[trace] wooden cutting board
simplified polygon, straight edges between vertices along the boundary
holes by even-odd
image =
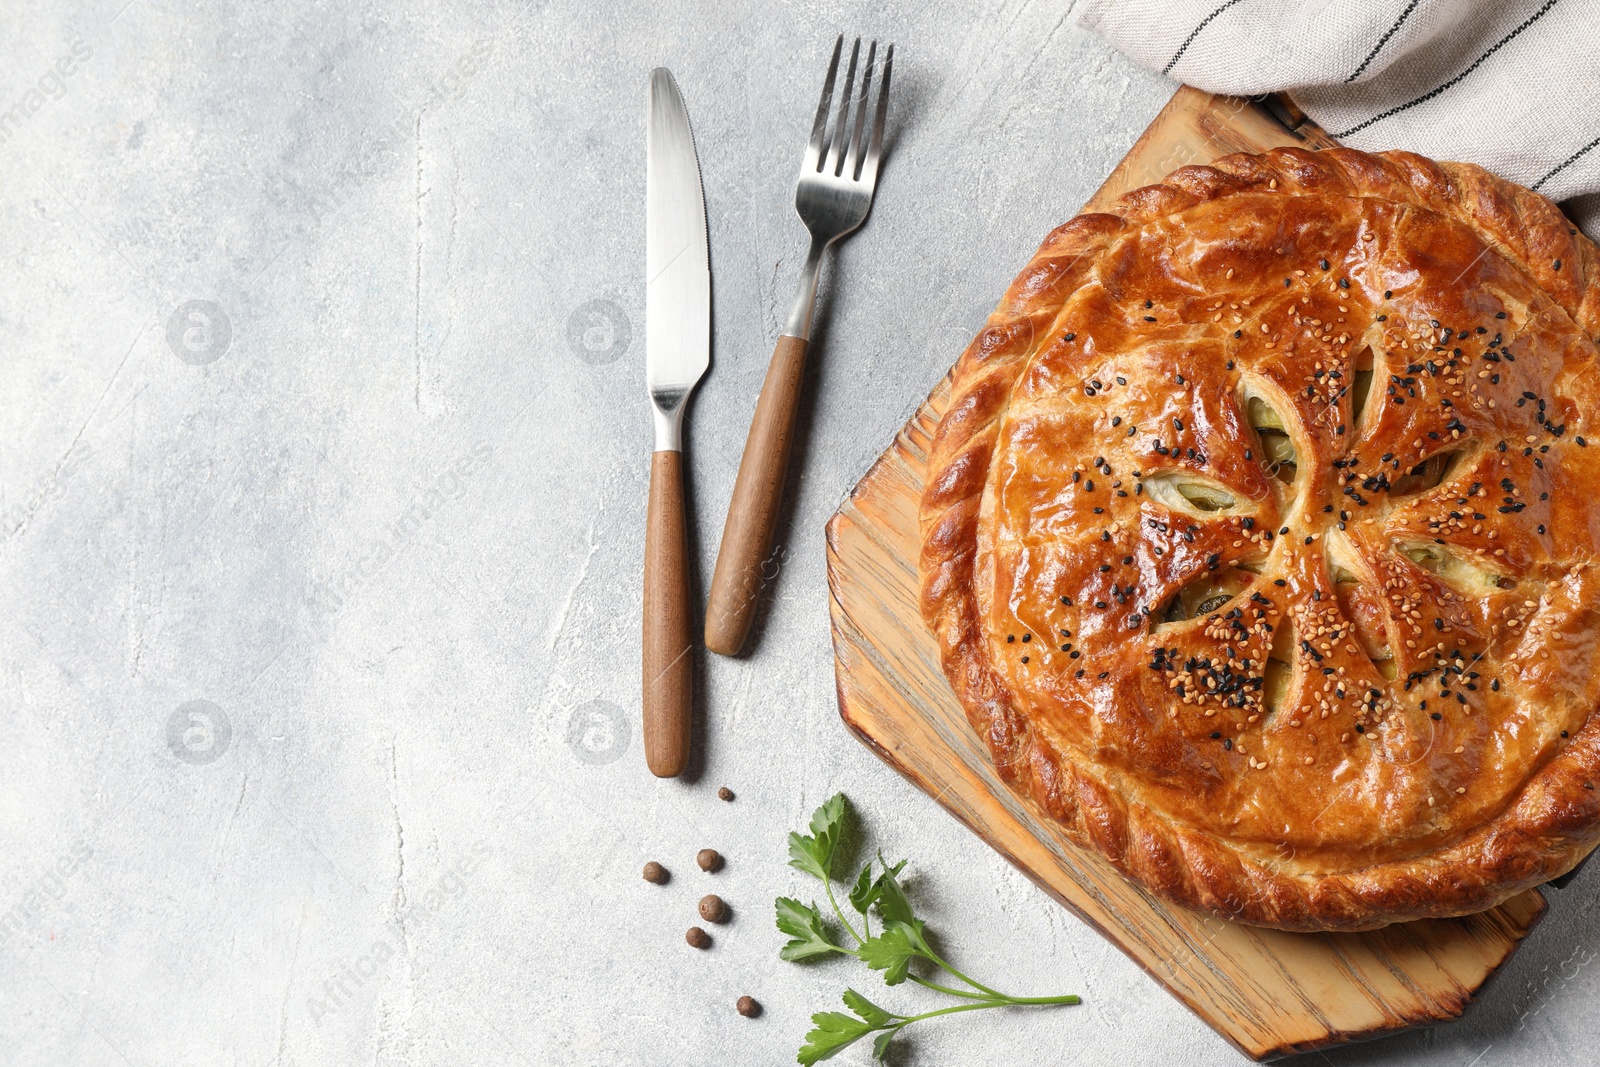
[[[884,761],[926,792],[1050,894],[1112,941],[1209,1025],[1253,1059],[1270,1059],[1458,1016],[1541,917],[1547,905],[1539,890],[1530,890],[1488,912],[1458,919],[1412,922],[1362,934],[1293,934],[1229,923],[1166,904],[1124,879],[1101,856],[1079,849],[1033,807],[1004,786],[945,680],[935,642],[918,615],[917,518],[929,441],[950,396],[948,376],[908,422],[827,525],[827,562],[840,713],[846,725]],[[1232,152],[1295,145],[1319,149],[1335,144],[1282,97],[1259,103],[1185,88],[1181,88],[1086,206],[1090,211],[1187,163],[1202,163]]]

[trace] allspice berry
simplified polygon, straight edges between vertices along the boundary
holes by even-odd
[[[732,790],[725,786],[721,786],[717,791],[718,798],[726,802],[730,802],[735,799],[735,795]]]
[[[702,928],[696,926],[688,929],[686,933],[686,941],[690,946],[701,950],[708,949],[712,943],[710,935]]]
[[[651,861],[644,864],[642,875],[646,881],[656,885],[666,884],[670,879],[670,874],[661,864],[655,861]]]
[[[720,854],[714,849],[707,848],[699,851],[696,856],[696,862],[703,871],[714,872],[722,868],[724,861]]]
[[[760,1003],[750,996],[744,995],[739,998],[736,1005],[738,1013],[747,1018],[755,1018],[761,1015],[763,1010]]]
[[[710,922],[719,924],[727,922],[731,916],[730,908],[717,894],[708,894],[700,900],[698,906],[699,913],[702,918]]]

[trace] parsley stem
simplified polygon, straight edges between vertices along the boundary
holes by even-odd
[[[963,1004],[935,1010],[908,1017],[902,1017],[905,1021],[897,1025],[894,1029],[899,1029],[913,1022],[939,1016],[975,1010],[981,1010],[1012,1005],[1006,1001],[987,1001],[982,1003]],[[1056,1002],[1063,1004],[1070,1004],[1079,1002],[1076,996],[1069,999],[1062,999]]]
[[[991,1008],[1033,1004],[1074,1005],[1081,1003],[1081,999],[1074,994],[1059,997],[1041,998],[1016,998],[994,999],[987,997],[978,997],[980,1002],[958,1005],[910,1016],[889,1012],[890,1018],[900,1020],[892,1025],[876,1027],[880,1031],[886,1031],[896,1036],[902,1030],[911,1023],[939,1016]],[[975,994],[965,993],[933,984],[911,976],[913,980],[931,988],[958,996],[973,998]]]
[[[931,1011],[908,1017],[900,1026],[907,1025],[912,1022],[939,1016],[975,1010],[981,1010],[1005,1006],[1001,1001],[989,1002],[958,1005]]]
[[[970,1000],[989,1002],[999,1005],[1072,1005],[1081,1003],[1081,998],[1076,995],[1067,995],[1048,997],[1015,997],[1003,994],[976,993],[957,989],[926,980],[914,975],[908,975],[909,979],[929,989]]]
[[[928,958],[938,966],[969,986],[991,997],[1003,999],[1012,999],[1001,993],[979,983],[967,976],[945,961],[930,949],[926,949]],[[925,941],[923,947],[926,948]]]
[[[849,932],[858,944],[863,943],[865,939],[859,934],[842,911],[837,902],[832,887],[831,880],[824,879],[824,884],[827,897],[836,916]]]
[[[908,974],[910,980],[929,989],[944,993],[953,996],[973,1000],[991,1001],[995,998],[987,994],[960,990],[923,979],[915,975]]]

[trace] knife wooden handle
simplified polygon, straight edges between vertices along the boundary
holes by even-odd
[[[643,622],[643,733],[647,767],[658,777],[675,777],[684,771],[689,759],[692,709],[692,644],[681,452],[665,450],[652,453],[644,569]]]
[[[711,651],[730,656],[738,654],[746,640],[764,581],[763,567],[770,548],[782,497],[795,425],[808,341],[799,337],[779,336],[755,411],[729,507],[710,592],[705,625],[705,644]]]

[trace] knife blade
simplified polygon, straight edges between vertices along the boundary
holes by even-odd
[[[673,76],[665,67],[651,72],[647,134],[646,379],[653,411],[655,439],[651,465],[644,576],[642,643],[644,743],[648,769],[661,778],[681,774],[688,764],[692,707],[692,643],[681,449],[683,412],[690,393],[710,364],[710,280],[703,189],[688,114]]]

